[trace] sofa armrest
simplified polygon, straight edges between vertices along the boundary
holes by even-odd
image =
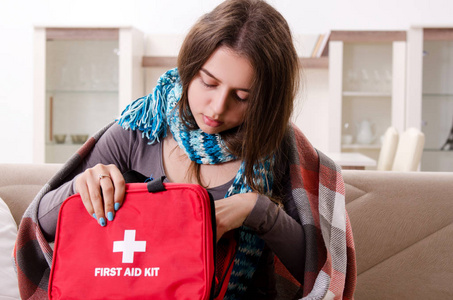
[[[343,171],[346,191],[346,206],[351,222],[356,249],[358,278],[355,299],[453,299],[453,264],[453,177],[453,173],[441,172],[414,172],[354,171]]]
[[[0,164],[0,196],[8,206],[17,224],[19,224],[22,217],[27,207],[45,183],[61,168],[62,164]]]

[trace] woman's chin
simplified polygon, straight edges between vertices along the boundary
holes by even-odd
[[[204,133],[212,135],[214,134],[218,134],[219,133],[223,131],[219,128],[216,127],[212,128],[214,127],[205,126],[201,126],[200,128]]]

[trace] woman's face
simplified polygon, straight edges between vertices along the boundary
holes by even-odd
[[[199,128],[206,133],[211,134],[219,133],[238,126],[243,123],[248,103],[248,99],[254,74],[253,69],[248,59],[240,56],[232,50],[226,47],[219,47],[211,56],[202,67],[198,74],[193,78],[189,85],[188,92],[188,100],[191,112]]]

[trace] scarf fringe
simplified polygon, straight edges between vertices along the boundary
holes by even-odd
[[[159,101],[151,101],[151,93],[150,95],[137,99],[127,106],[121,115],[121,117],[117,120],[119,125],[126,129],[134,130],[139,129],[142,133],[142,137],[149,139],[149,144],[153,144],[160,141],[160,138],[166,138],[167,127],[165,123],[166,116]]]
[[[116,121],[125,129],[135,130],[138,129],[142,132],[142,137],[145,137],[150,140],[149,144],[154,144],[167,136],[167,115],[168,95],[175,87],[175,85],[179,83],[179,79],[177,69],[173,69],[168,71],[162,76],[159,79],[156,86],[151,94],[140,98],[127,105],[121,114],[120,118]]]

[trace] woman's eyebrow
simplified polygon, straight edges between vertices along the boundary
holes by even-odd
[[[203,68],[199,69],[207,75],[211,77],[217,81],[220,82],[222,81],[217,78],[211,73],[207,70]]]
[[[220,83],[222,83],[222,81],[214,76],[214,75],[204,68],[201,68],[200,71],[201,71],[207,75]],[[237,88],[237,90],[243,91],[249,93],[250,91],[250,89],[241,88]]]

